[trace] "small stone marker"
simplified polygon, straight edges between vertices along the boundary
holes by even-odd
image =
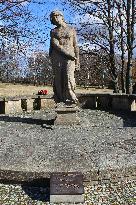
[[[56,111],[57,115],[57,117],[54,122],[54,125],[76,125],[80,124],[80,119],[77,114],[79,112],[79,108],[74,106],[63,106],[61,107],[57,107],[55,111]]]
[[[66,173],[54,173],[51,175],[50,182],[50,202],[53,203],[64,203],[62,202],[69,203],[82,203],[84,202],[84,198],[83,193],[84,193],[83,180],[83,176],[81,173],[73,172],[70,172]]]

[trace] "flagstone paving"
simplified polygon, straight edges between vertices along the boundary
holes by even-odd
[[[136,162],[136,113],[113,113],[97,110],[82,110],[78,113],[81,119],[81,125],[69,127],[65,126],[41,128],[43,118],[46,118],[47,113],[42,113],[38,112],[32,113],[25,113],[21,115],[0,116],[0,170],[44,172],[61,171],[79,171],[85,173],[93,169],[99,171],[114,168],[123,169],[135,166]],[[132,179],[128,180],[124,178],[122,181],[110,182],[99,182],[99,184],[85,183],[85,205],[132,205],[136,204],[135,192],[136,186],[133,176]],[[0,205],[40,205],[49,204],[49,187],[34,187],[9,184],[4,184],[0,183]]]
[[[79,114],[81,121],[82,119],[81,125],[77,126],[61,126],[47,127],[50,129],[43,128],[41,126],[43,115],[42,113],[26,114],[19,116],[0,116],[0,138],[1,142],[0,147],[0,169],[7,170],[44,172],[63,171],[77,171],[86,172],[95,169],[119,168],[133,166],[136,164],[136,154],[135,150],[136,140],[136,116],[134,115],[130,116],[125,114],[115,114],[97,110],[82,110]],[[44,116],[45,118],[47,113],[45,113]]]

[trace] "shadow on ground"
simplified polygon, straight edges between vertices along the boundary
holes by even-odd
[[[45,202],[50,202],[50,179],[48,178],[39,178],[33,179],[26,181],[21,181],[17,179],[11,179],[13,180],[5,179],[6,178],[2,179],[0,176],[0,183],[7,185],[20,185],[22,190],[26,196],[26,198],[29,198],[33,200]],[[20,176],[22,175],[18,173]],[[4,171],[2,171],[2,172],[6,172]],[[10,177],[12,178],[11,175]],[[0,171],[1,173],[1,170]]]
[[[55,118],[49,119],[45,120],[39,117],[38,119],[36,118],[35,120],[35,115],[32,119],[32,117],[27,118],[29,117],[10,116],[6,116],[2,115],[1,117],[0,115],[0,121],[11,122],[19,122],[27,124],[34,124],[43,126],[44,124],[47,125],[54,125],[54,122]],[[110,111],[106,110],[104,111],[109,113],[109,115],[111,114],[116,116],[120,118],[122,118],[123,122],[123,127],[136,127],[136,111],[132,112],[122,111]]]
[[[6,116],[0,116],[0,121],[11,122],[19,122],[27,124],[32,124],[41,125],[45,124],[49,125],[53,125],[54,123],[54,119],[44,120],[39,118],[39,119],[30,118],[22,117],[24,118],[20,117]]]
[[[118,117],[122,118],[123,120],[123,127],[136,127],[136,111],[131,112],[123,111],[113,111],[115,112],[112,111],[110,112],[109,113],[109,114],[113,114],[117,116]]]
[[[33,200],[35,200],[45,202],[49,202],[50,200],[50,179],[46,178],[38,178],[40,179],[35,179],[32,181],[27,182],[23,182],[22,186],[21,184],[22,189],[25,193],[27,195]]]

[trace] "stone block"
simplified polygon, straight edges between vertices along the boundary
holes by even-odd
[[[82,195],[50,195],[50,202],[53,203],[84,203],[84,196]]]
[[[21,99],[17,100],[11,100],[5,101],[5,113],[4,114],[20,113],[22,112],[21,103]]]
[[[34,103],[35,99],[27,99],[27,111],[32,111],[34,108]]]
[[[97,102],[97,108],[100,109],[108,110],[111,109],[111,99],[110,95],[98,95]]]
[[[47,108],[48,109],[55,108],[56,105],[54,99],[44,98],[40,98],[40,108],[42,109],[46,109]]]
[[[112,109],[115,110],[123,110],[130,111],[131,110],[130,103],[128,95],[112,95]]]
[[[68,172],[70,173],[55,173],[51,174],[50,183],[50,202],[53,203],[82,203],[84,202],[84,198],[83,193],[84,193],[83,180],[83,175],[80,173],[72,172]]]
[[[55,110],[57,114],[57,117],[54,122],[54,125],[76,125],[80,124],[80,118],[78,117],[78,113],[79,109],[77,108],[63,107],[65,108],[59,108]]]

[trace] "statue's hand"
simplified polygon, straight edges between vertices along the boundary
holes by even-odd
[[[67,54],[67,57],[69,57],[69,59],[74,61],[75,60],[76,62],[77,57],[76,59],[75,55],[69,54]]]
[[[76,61],[78,59],[74,56],[73,55],[71,59],[74,61]]]

